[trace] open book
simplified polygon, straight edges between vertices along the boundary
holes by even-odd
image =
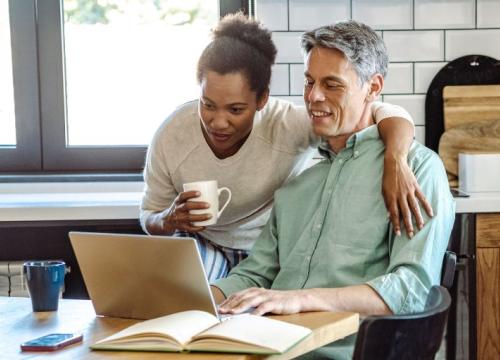
[[[133,325],[92,345],[91,348],[97,350],[165,351],[167,352],[186,351],[229,352],[266,354],[283,353],[311,333],[310,329],[270,318],[246,314],[232,316],[221,321],[213,315],[203,311],[192,310],[177,313],[141,322]]]

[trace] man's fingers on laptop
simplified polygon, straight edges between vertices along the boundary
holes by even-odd
[[[250,288],[231,295],[227,300],[220,305],[219,311],[222,313],[236,314],[247,313],[251,313],[255,315],[262,315],[268,313],[274,313],[279,314],[284,313],[295,312],[295,310],[288,307],[284,298],[285,294],[281,291],[277,291],[261,288]]]
[[[230,313],[235,314],[246,311],[250,307],[256,307],[249,305],[245,305],[248,299],[253,299],[260,293],[256,290],[261,290],[258,288],[249,288],[230,295],[225,301],[220,304],[219,311],[222,313]]]

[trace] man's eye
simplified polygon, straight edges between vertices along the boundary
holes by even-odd
[[[340,88],[340,85],[336,83],[326,83],[326,87],[329,89],[335,89]]]
[[[304,85],[307,86],[313,86],[314,82],[312,80],[306,79],[304,81]]]
[[[243,112],[245,110],[242,108],[231,108],[231,112],[235,114],[239,114]]]
[[[207,109],[212,109],[213,107],[213,105],[208,103],[202,102],[203,107]]]

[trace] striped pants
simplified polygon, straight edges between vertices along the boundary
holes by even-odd
[[[173,236],[188,237],[196,239],[196,240],[203,264],[209,283],[213,283],[218,279],[226,277],[231,269],[248,256],[249,251],[245,250],[229,248],[218,245],[206,239],[197,233],[190,233],[182,231],[176,231]]]

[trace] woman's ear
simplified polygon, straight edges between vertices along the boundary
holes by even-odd
[[[370,81],[369,86],[369,91],[366,98],[367,101],[375,101],[380,93],[381,93],[384,83],[384,79],[382,75],[380,74],[375,74]]]
[[[269,89],[266,89],[264,93],[257,99],[257,109],[258,111],[262,110],[267,103],[269,98]]]

